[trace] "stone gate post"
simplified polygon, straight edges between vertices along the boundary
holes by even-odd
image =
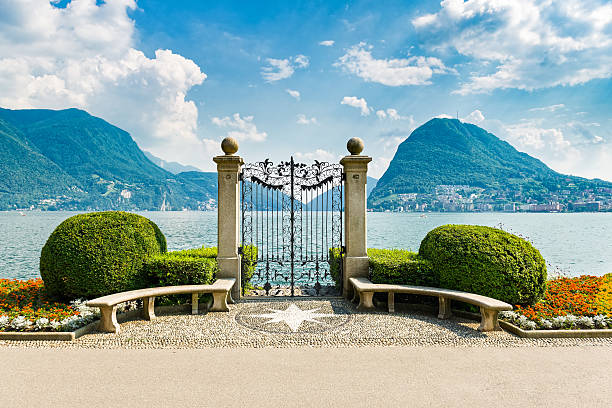
[[[218,178],[218,197],[217,201],[218,211],[218,249],[219,277],[226,278],[235,278],[236,282],[231,292],[233,299],[239,299],[241,294],[241,259],[238,253],[239,239],[240,213],[239,178],[241,167],[244,163],[241,157],[234,155],[238,150],[238,144],[235,139],[228,137],[222,141],[221,147],[225,155],[213,157],[213,161],[217,164]]]
[[[355,136],[348,141],[347,148],[351,154],[341,159],[340,164],[344,166],[345,180],[344,190],[345,210],[345,234],[346,250],[343,271],[343,296],[347,297],[352,294],[353,289],[348,282],[349,277],[369,277],[369,259],[367,255],[366,218],[366,199],[367,167],[372,158],[368,156],[360,155],[364,147],[363,141]]]

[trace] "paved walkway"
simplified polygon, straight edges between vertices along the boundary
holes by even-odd
[[[612,347],[602,347],[522,348],[477,347],[398,347],[255,349],[147,350],[94,350],[0,349],[2,391],[0,395],[0,407],[186,407],[432,407],[609,407],[612,400]]]
[[[612,339],[572,339],[538,340],[522,339],[505,332],[481,333],[475,330],[479,323],[459,318],[442,321],[427,313],[357,313],[354,305],[341,299],[321,300],[245,300],[231,306],[231,312],[195,316],[180,314],[162,316],[151,322],[138,320],[122,323],[120,335],[97,333],[88,334],[73,342],[0,342],[1,382],[0,407],[77,406],[99,407],[164,406],[334,407],[427,406],[573,407],[577,406],[608,407],[612,398]]]
[[[315,299],[305,300],[301,299],[292,300],[257,300],[243,301],[231,306],[230,313],[209,313],[205,315],[194,315],[185,314],[163,315],[150,322],[139,319],[121,323],[121,334],[95,333],[86,335],[73,342],[22,342],[0,341],[0,347],[85,348],[108,349],[148,349],[171,348],[175,349],[220,347],[231,348],[294,347],[298,346],[327,347],[400,346],[441,346],[464,347],[481,346],[498,347],[597,346],[612,346],[612,338],[586,339],[523,339],[504,331],[483,333],[477,331],[478,322],[457,317],[447,320],[439,320],[434,313],[413,312],[389,314],[382,311],[363,313],[357,312],[353,304],[340,298],[328,300]]]

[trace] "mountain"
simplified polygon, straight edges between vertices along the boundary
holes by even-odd
[[[210,200],[216,198],[216,186],[199,184],[192,181],[192,176],[175,175],[157,166],[147,158],[127,132],[79,109],[53,110],[9,110],[0,108],[0,142],[9,148],[2,150],[0,165],[0,209],[20,208],[29,207],[55,209],[122,209],[126,210],[202,208],[210,205]]]
[[[47,197],[60,195],[72,191],[75,196],[82,196],[82,191],[79,182],[64,171],[56,164],[43,155],[37,148],[29,143],[20,131],[0,118],[0,164],[0,208],[6,207],[3,203],[13,202],[19,208],[27,206],[32,199],[41,200]]]
[[[178,174],[182,172],[201,172],[201,170],[193,166],[186,165],[176,162],[169,162],[159,158],[147,151],[143,151],[146,157],[152,162],[159,167],[164,169],[174,174]]]
[[[367,178],[366,191],[367,197],[369,197],[372,191],[373,191],[377,184],[379,180],[368,176]]]
[[[593,180],[557,173],[539,160],[521,152],[480,127],[453,119],[432,119],[415,130],[399,147],[387,170],[380,179],[369,197],[369,209],[389,209],[406,200],[431,199],[426,195],[436,195],[436,189],[451,187],[451,193],[472,188],[478,198],[502,202],[549,202],[585,198],[585,193],[601,191],[605,194],[612,193],[612,183],[597,179]]]

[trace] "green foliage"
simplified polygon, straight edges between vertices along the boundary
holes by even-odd
[[[242,253],[242,260],[243,264],[242,273],[242,291],[244,295],[246,289],[252,289],[252,286],[250,282],[255,271],[257,263],[258,248],[253,245],[243,246]]]
[[[416,253],[405,250],[394,249],[390,250],[386,249],[371,249],[367,251],[370,262],[371,281],[375,283],[386,283],[431,286],[436,286],[437,282],[437,278],[433,273],[430,262],[419,257]],[[342,256],[340,248],[330,248],[329,251],[330,274],[338,287],[340,286],[342,260]]]
[[[134,214],[122,212],[98,212],[73,216],[61,223],[53,232],[42,249],[40,261],[40,273],[50,296],[71,299],[83,297],[90,298],[145,287],[147,283],[142,274],[142,264],[147,258],[166,252],[166,240],[156,224],[144,217]]]
[[[429,261],[421,258],[418,254],[407,250],[393,249],[368,249],[369,262],[372,282],[377,283],[399,284],[436,287],[439,283],[438,277]]]
[[[341,272],[342,264],[342,259],[343,255],[341,249],[342,248],[330,248],[329,252],[330,274],[335,283],[336,287],[340,287],[341,283],[342,271]]]
[[[216,266],[217,251],[217,247],[204,247],[200,248],[190,249],[170,252],[164,255],[162,258],[170,260],[174,258],[181,259],[213,259]],[[250,281],[253,275],[256,266],[257,256],[257,247],[250,245],[243,247],[243,260],[242,281],[242,288],[243,290],[251,288]],[[158,275],[148,272],[147,275],[153,278]],[[155,262],[159,263],[161,258],[159,257]],[[182,284],[196,284],[195,282],[193,283],[179,283]]]
[[[538,250],[525,240],[502,230],[489,227],[465,225],[445,225],[430,231],[421,243],[419,253],[421,257],[430,261],[433,268],[439,276],[440,287],[469,292],[491,297],[513,304],[532,304],[542,297],[546,288],[546,264]]]
[[[183,256],[205,258],[217,258],[217,247],[202,247],[200,248],[190,249],[170,252],[166,255],[171,256]]]
[[[174,253],[168,253],[153,256],[147,259],[143,264],[143,273],[151,286],[168,286],[209,284],[213,282],[213,278],[218,271],[218,265],[216,257],[212,257],[192,256]]]

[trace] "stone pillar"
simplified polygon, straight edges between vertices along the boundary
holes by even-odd
[[[363,141],[357,137],[349,139],[347,147],[351,155],[343,157],[340,162],[343,166],[346,179],[344,184],[345,216],[345,240],[346,250],[343,271],[343,296],[348,298],[354,290],[348,283],[348,279],[352,277],[369,277],[369,259],[367,255],[366,202],[367,165],[372,159],[371,157],[360,155],[364,147]]]
[[[239,239],[240,213],[239,180],[240,169],[244,163],[241,157],[234,155],[238,150],[238,142],[232,138],[228,137],[222,141],[221,147],[226,155],[213,157],[213,161],[217,164],[218,178],[218,197],[217,202],[218,210],[218,257],[219,269],[218,278],[236,278],[236,283],[232,289],[231,294],[234,299],[239,299],[241,294],[241,259],[238,253]]]

